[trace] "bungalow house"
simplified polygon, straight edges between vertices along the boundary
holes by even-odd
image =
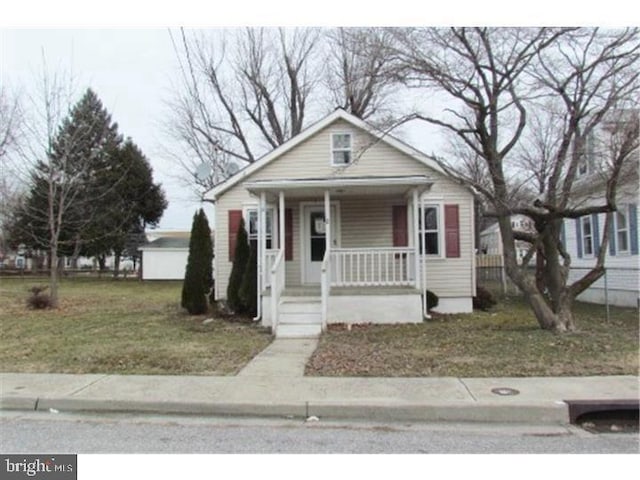
[[[446,175],[432,160],[396,138],[379,132],[363,121],[339,109],[206,193],[204,198],[216,205],[215,252],[216,298],[225,299],[240,220],[244,218],[249,240],[256,243],[258,250],[258,319],[278,336],[314,336],[330,323],[420,323],[428,314],[424,292],[429,289],[440,297],[436,311],[445,313],[470,312],[475,291],[473,195]]]

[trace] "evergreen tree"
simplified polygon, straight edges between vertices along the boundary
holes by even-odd
[[[240,297],[244,310],[249,314],[254,317],[257,315],[257,248],[256,244],[252,244],[250,251],[250,254],[243,275],[240,291]]]
[[[227,290],[227,304],[236,314],[244,313],[245,309],[240,294],[240,290],[249,255],[250,255],[248,238],[246,233],[244,220],[242,219],[239,225],[236,240],[236,244],[232,269]]]
[[[95,226],[105,215],[110,205],[108,198],[113,186],[113,159],[121,142],[118,127],[93,91],[89,88],[61,124],[52,140],[47,157],[37,162],[31,176],[30,190],[20,216],[19,227],[27,244],[36,248],[49,249],[51,245],[50,228],[52,221],[57,221],[56,251],[58,255],[78,255],[82,246],[86,244],[90,235],[96,235]]]
[[[194,215],[191,233],[188,258],[183,287],[181,305],[192,315],[205,314],[208,310],[207,297],[212,284],[212,265],[213,253],[210,228],[204,211],[201,209]]]
[[[106,194],[104,211],[93,224],[83,253],[88,256],[109,255],[113,253],[115,257],[114,276],[118,276],[118,267],[120,258],[127,247],[131,252],[133,240],[140,238],[139,232],[144,232],[145,227],[149,225],[153,226],[158,223],[167,205],[164,193],[160,185],[153,182],[153,171],[147,159],[129,137],[117,150],[112,158],[111,167],[101,180],[112,187]]]
[[[23,207],[17,216],[19,220],[16,226],[30,248],[41,248],[48,251],[51,266],[50,279],[51,305],[57,307],[58,300],[58,259],[60,254],[78,256],[82,245],[86,240],[87,229],[105,210],[105,200],[111,186],[103,181],[105,172],[109,171],[111,158],[121,141],[117,127],[93,91],[88,89],[80,101],[70,109],[69,114],[58,127],[55,123],[55,106],[60,90],[45,91],[45,106],[42,115],[46,133],[42,139],[43,155],[36,153],[37,160],[31,176],[28,194]]]

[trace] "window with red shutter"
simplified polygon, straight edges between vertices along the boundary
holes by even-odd
[[[408,234],[407,211],[406,205],[398,205],[392,207],[393,236],[393,247],[404,247],[408,246]]]
[[[456,258],[460,257],[459,213],[459,205],[444,205],[445,223],[445,250],[447,258]]]
[[[237,236],[239,227],[243,216],[242,210],[228,210],[228,235],[229,257],[229,261],[233,262],[237,240]]]

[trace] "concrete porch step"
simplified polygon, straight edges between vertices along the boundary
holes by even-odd
[[[320,286],[290,286],[285,288],[280,297],[305,297],[320,298],[321,294],[321,290]]]
[[[322,328],[320,323],[307,323],[309,324],[299,323],[294,324],[286,323],[279,323],[276,329],[276,338],[313,338],[317,337],[321,334]]]
[[[283,300],[279,306],[279,314],[301,314],[314,313],[320,314],[321,312],[322,306],[320,301],[307,300],[303,301],[293,301]]]
[[[322,321],[321,312],[314,312],[292,313],[282,313],[281,311],[278,324],[288,324],[292,325],[299,324],[316,324],[321,325]]]

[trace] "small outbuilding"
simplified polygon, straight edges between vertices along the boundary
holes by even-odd
[[[184,279],[189,250],[189,236],[161,236],[140,247],[142,255],[141,278],[144,280],[180,280]]]

